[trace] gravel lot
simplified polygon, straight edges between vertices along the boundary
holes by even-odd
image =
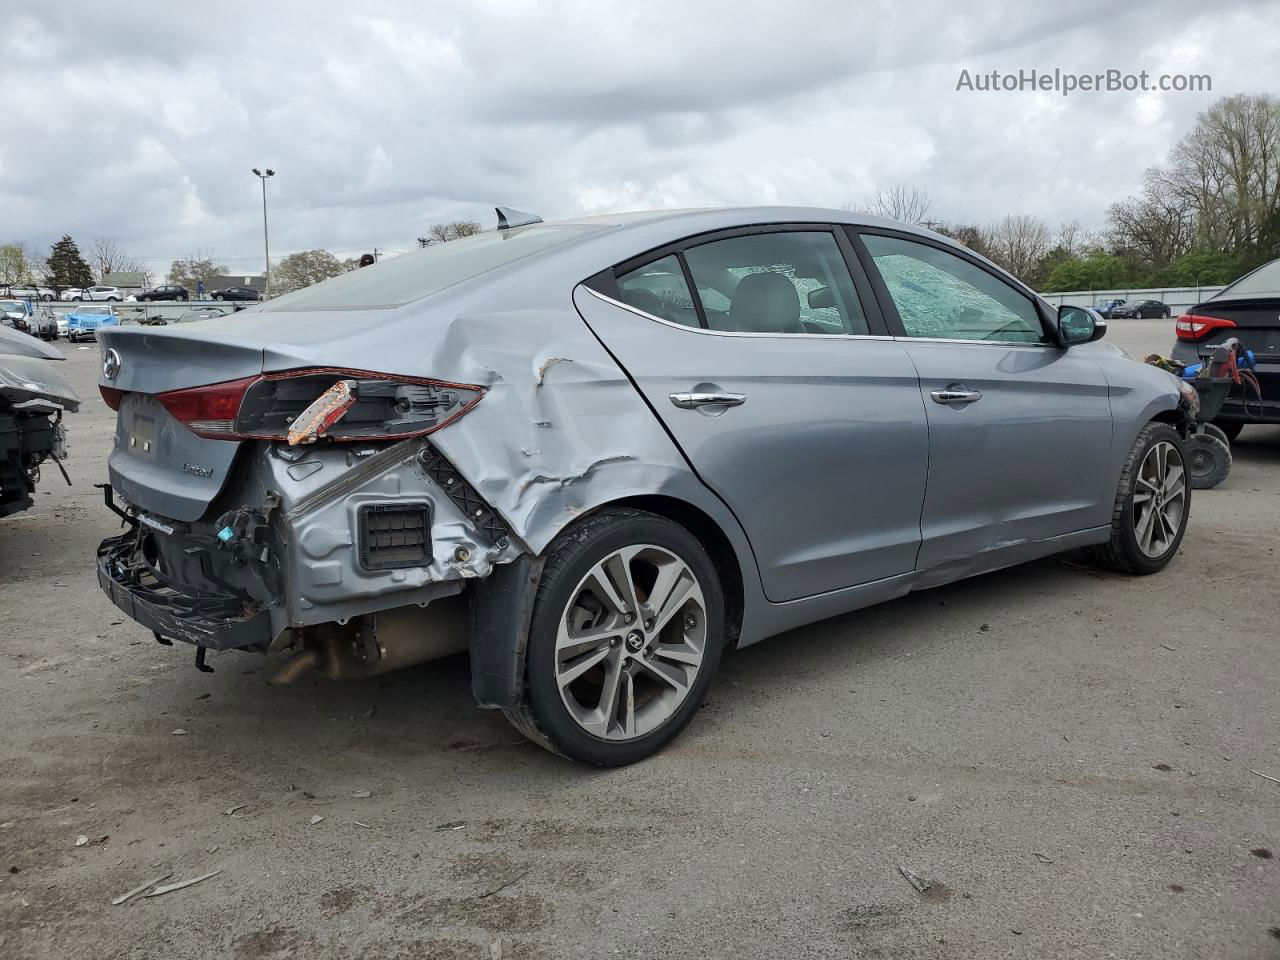
[[[1235,446],[1235,471],[1221,488],[1197,494],[1182,554],[1164,574],[1140,580],[1098,574],[1068,555],[920,594],[803,629],[728,657],[709,703],[675,746],[646,764],[607,773],[577,768],[524,742],[500,716],[474,708],[461,656],[368,681],[267,687],[263,659],[236,653],[211,656],[214,675],[196,673],[190,647],[162,648],[103,599],[91,568],[94,546],[117,527],[91,485],[104,479],[112,416],[96,395],[97,349],[69,349],[68,375],[87,402],[70,423],[72,488],[48,470],[33,511],[0,523],[0,958],[549,957],[1280,957],[1280,852],[1280,784],[1251,773],[1280,774],[1279,428],[1248,428]],[[1172,321],[1116,321],[1110,338],[1137,354],[1171,347]],[[112,907],[112,898],[165,873],[180,881],[218,870],[218,875],[189,888]],[[898,872],[902,866],[933,883],[922,896]]]

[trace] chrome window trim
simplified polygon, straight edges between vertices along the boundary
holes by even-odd
[[[747,338],[835,340],[859,340],[892,341],[899,338],[887,335],[847,334],[780,333],[715,330],[678,324],[648,313],[593,289],[581,283],[579,287],[599,299],[648,320],[676,329],[690,333],[722,337]]]
[[[1051,343],[1020,341],[925,337],[902,336],[890,338],[904,343],[915,342],[924,342],[973,345],[1029,347],[1043,349],[1049,348],[1056,349],[1062,349],[1059,345]]]

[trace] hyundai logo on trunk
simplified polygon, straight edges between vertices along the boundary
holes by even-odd
[[[105,352],[102,364],[102,368],[103,374],[106,380],[111,381],[115,380],[120,372],[122,364],[122,358],[116,349],[110,348]]]

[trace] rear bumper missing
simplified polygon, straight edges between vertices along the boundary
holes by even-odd
[[[268,610],[229,596],[184,594],[158,580],[146,565],[137,559],[138,531],[134,530],[102,541],[96,554],[99,586],[115,605],[131,618],[166,640],[177,640],[212,649],[250,648],[265,651],[271,643],[272,633]]]

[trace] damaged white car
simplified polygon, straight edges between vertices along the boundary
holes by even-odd
[[[1151,574],[1175,556],[1190,513],[1184,461],[1185,402],[1173,377],[1097,343],[1106,326],[1091,310],[1051,308],[1023,285],[962,247],[925,231],[841,211],[760,208],[631,214],[552,223],[501,209],[499,230],[426,248],[196,326],[100,329],[103,398],[119,412],[108,492],[127,529],[99,546],[99,581],[114,603],[163,641],[193,644],[202,669],[208,648],[280,653],[282,680],[312,669],[332,678],[366,676],[469,649],[474,696],[540,744],[582,762],[615,766],[648,756],[676,735],[704,699],[724,649],[909,592],[1081,545],[1116,569]]]

